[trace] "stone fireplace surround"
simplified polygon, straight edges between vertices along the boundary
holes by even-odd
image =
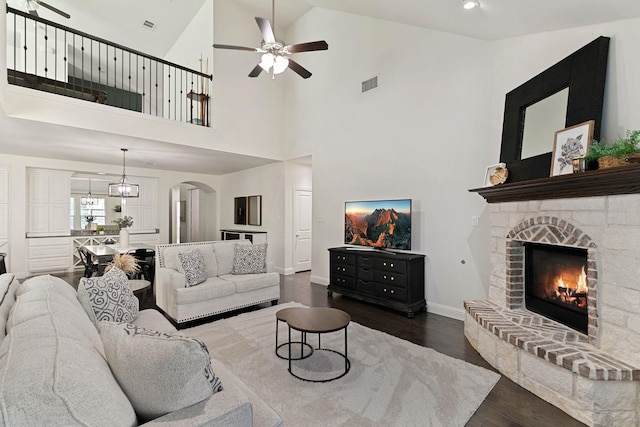
[[[640,373],[640,194],[496,203],[490,204],[491,274],[488,301],[466,301],[465,336],[489,363],[510,379],[588,425],[640,425],[639,403]],[[523,245],[526,241],[587,248],[589,297],[588,304],[589,326],[587,335],[578,332],[524,309]]]

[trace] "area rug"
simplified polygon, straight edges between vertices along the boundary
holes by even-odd
[[[351,364],[350,371],[343,377],[328,383],[310,383],[295,378],[287,372],[288,362],[275,356],[275,313],[280,309],[304,305],[288,303],[243,314],[181,331],[185,334],[202,340],[207,346],[212,356],[223,363],[282,417],[285,425],[293,427],[325,425],[338,426],[464,426],[494,386],[500,376],[493,372],[353,322],[348,325],[348,354]],[[344,370],[344,362],[332,352],[315,352],[310,358],[298,362],[293,368],[304,374],[304,370]],[[322,346],[340,351],[344,349],[344,335],[341,331],[322,335]],[[287,338],[287,325],[279,322],[279,338],[281,342]],[[317,346],[317,335],[308,334],[308,340],[312,345]],[[287,354],[289,348],[282,348],[281,353]]]

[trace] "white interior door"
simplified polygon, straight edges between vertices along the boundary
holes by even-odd
[[[293,216],[294,232],[293,269],[296,272],[311,270],[312,212],[312,192],[307,190],[301,190],[295,189],[294,194],[293,206],[294,210]]]

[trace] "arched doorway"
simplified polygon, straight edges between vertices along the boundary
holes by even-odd
[[[170,243],[178,243],[216,240],[217,224],[217,194],[215,190],[206,184],[194,181],[188,181],[176,185],[170,189]]]

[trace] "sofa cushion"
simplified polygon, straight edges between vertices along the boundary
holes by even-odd
[[[207,277],[214,277],[218,275],[216,258],[212,244],[207,244],[197,245],[190,244],[181,246],[180,245],[165,247],[162,252],[164,263],[164,267],[169,268],[184,273],[182,266],[178,257],[178,254],[190,251],[190,250],[197,249],[201,251],[206,264]]]
[[[16,300],[16,289],[20,284],[20,283],[13,273],[5,273],[0,276],[0,341],[6,336],[6,325],[9,315],[9,313]]]
[[[236,244],[234,248],[234,262],[231,274],[238,275],[263,273],[267,271],[266,263],[267,253],[267,243],[262,244],[248,245],[242,245]]]
[[[195,287],[183,288],[179,288],[175,290],[175,300],[176,304],[187,304],[210,300],[223,297],[234,294],[236,291],[234,283],[222,279],[217,277],[209,278],[203,283]]]
[[[128,279],[125,273],[117,267],[113,267],[101,277],[81,278],[78,287],[77,297],[90,319],[96,321],[131,322],[135,320],[138,314],[139,308],[139,301],[134,295],[128,283]]]
[[[268,273],[239,275],[225,275],[220,278],[235,284],[235,289],[237,293],[248,292],[258,289],[274,286],[279,286],[280,280],[280,274],[273,272]]]
[[[217,263],[218,272],[218,276],[222,276],[231,273],[233,269],[235,250],[235,245],[252,245],[248,240],[241,240],[239,241],[227,241],[215,242],[213,245]]]
[[[9,320],[12,325],[0,347],[0,425],[14,426],[67,425],[105,426],[110,425],[135,425],[137,421],[134,410],[112,374],[101,352],[102,344],[97,330],[91,323],[76,300],[67,298],[65,288],[72,288],[68,284],[60,285],[51,280],[48,288],[30,290],[18,296]]]
[[[222,384],[212,369],[210,356],[206,347],[201,341],[192,338],[149,330],[130,324],[119,324],[111,322],[101,322],[99,327],[105,348],[107,360],[115,376],[141,419],[146,420],[159,417],[173,411],[181,409],[201,401],[222,390]]]
[[[194,249],[187,252],[178,253],[178,257],[186,278],[186,287],[190,287],[198,285],[204,282],[207,278],[205,261],[201,251],[197,249]]]

